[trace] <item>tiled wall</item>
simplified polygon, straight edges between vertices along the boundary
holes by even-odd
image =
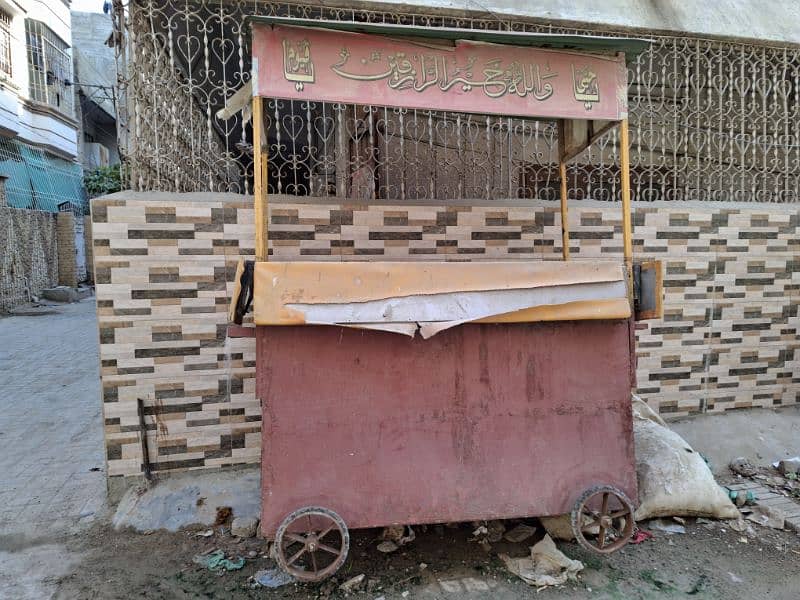
[[[229,286],[239,255],[253,255],[253,212],[250,203],[235,197],[221,200],[200,196],[192,200],[132,201],[105,198],[93,201],[93,232],[104,416],[109,476],[138,474],[141,470],[142,456],[137,399],[143,399],[150,459],[154,472],[257,462],[260,455],[260,407],[254,396],[255,340],[226,338]]]
[[[137,398],[143,398],[151,462],[157,471],[229,465],[259,461],[260,406],[254,396],[255,340],[226,338],[228,296],[236,261],[253,253],[253,214],[250,201],[240,196],[197,194],[122,194],[94,201],[93,229],[109,476],[139,474],[141,467]],[[663,415],[675,416],[753,406],[776,406],[800,402],[800,371],[797,360],[800,287],[798,210],[778,205],[711,203],[648,203],[634,206],[635,256],[661,258],[665,263],[665,319],[641,324],[638,340],[640,394]],[[272,260],[435,260],[560,259],[560,213],[555,203],[509,201],[503,206],[368,206],[303,203],[287,198],[271,198]],[[573,259],[620,258],[622,251],[619,205],[576,201],[570,213]]]

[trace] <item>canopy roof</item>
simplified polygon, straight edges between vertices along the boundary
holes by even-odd
[[[609,37],[534,33],[508,31],[484,30],[377,23],[367,23],[286,17],[268,16],[250,16],[247,21],[265,24],[317,28],[340,31],[385,35],[391,36],[425,38],[439,40],[464,40],[488,43],[558,49],[568,49],[585,52],[615,53],[624,52],[627,59],[633,58],[648,49],[652,40],[637,38]]]

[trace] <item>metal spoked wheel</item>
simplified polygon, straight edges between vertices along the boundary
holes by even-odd
[[[578,500],[571,514],[572,529],[578,543],[586,549],[603,554],[609,554],[623,547],[633,535],[635,526],[633,505],[623,492],[611,486],[597,486],[585,491]]]
[[[307,507],[296,511],[286,517],[278,528],[275,539],[276,557],[281,568],[300,581],[317,582],[328,577],[337,571],[345,561],[349,550],[349,535],[346,525],[340,516],[331,510],[319,507]]]

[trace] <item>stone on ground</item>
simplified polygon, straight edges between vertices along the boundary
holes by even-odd
[[[231,535],[242,538],[250,538],[256,535],[259,519],[254,517],[235,517],[232,522],[231,527]]]
[[[80,298],[79,294],[74,288],[66,286],[57,286],[57,287],[46,289],[42,291],[42,295],[44,298],[54,302],[69,303],[78,302]]]

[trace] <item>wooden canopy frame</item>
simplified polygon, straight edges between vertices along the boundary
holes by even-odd
[[[642,39],[551,35],[355,23],[276,17],[255,17],[251,19],[253,29],[253,92],[255,243],[256,261],[268,261],[268,214],[267,167],[269,158],[264,149],[263,97],[313,100],[326,99],[313,95],[319,89],[341,101],[352,102],[343,89],[314,88],[331,73],[309,66],[309,36],[363,36],[346,40],[357,44],[364,37],[372,39],[379,35],[389,44],[408,44],[441,50],[443,43],[458,52],[461,41],[477,52],[487,47],[496,53],[498,45],[509,51],[541,51],[554,53],[547,56],[547,68],[567,56],[572,63],[573,100],[584,107],[559,101],[520,110],[518,98],[523,92],[508,94],[509,114],[548,120],[557,119],[559,135],[560,208],[562,228],[563,260],[570,260],[570,243],[566,165],[611,129],[619,126],[623,248],[624,261],[630,283],[632,275],[632,230],[626,60],[646,49],[650,42]],[[596,98],[579,93],[579,83],[575,71],[576,61],[598,61],[601,57],[607,61],[615,61],[617,75],[611,91],[616,95],[603,106],[594,103],[601,96],[598,86]],[[438,91],[434,85],[430,94],[405,95],[403,100],[390,99],[376,86],[375,98],[362,98],[359,102],[440,110],[442,101],[436,94],[447,86],[441,84]],[[346,75],[353,86],[383,83],[380,79],[396,82],[398,70],[392,75],[355,73]],[[497,83],[485,69],[483,79],[473,85],[488,87]],[[528,85],[527,91],[533,93],[542,80],[553,75],[542,75],[536,71],[539,82]],[[506,114],[496,108],[506,105],[505,98],[489,109],[496,114]],[[301,36],[288,44],[285,35],[287,30]],[[280,66],[275,53],[283,55],[284,66]],[[413,84],[418,91],[431,83]],[[340,55],[345,62],[350,55],[343,50]],[[476,112],[488,105],[478,102]],[[456,92],[458,101],[468,95]],[[277,32],[285,32],[281,41]],[[342,67],[343,61],[330,68]]]

